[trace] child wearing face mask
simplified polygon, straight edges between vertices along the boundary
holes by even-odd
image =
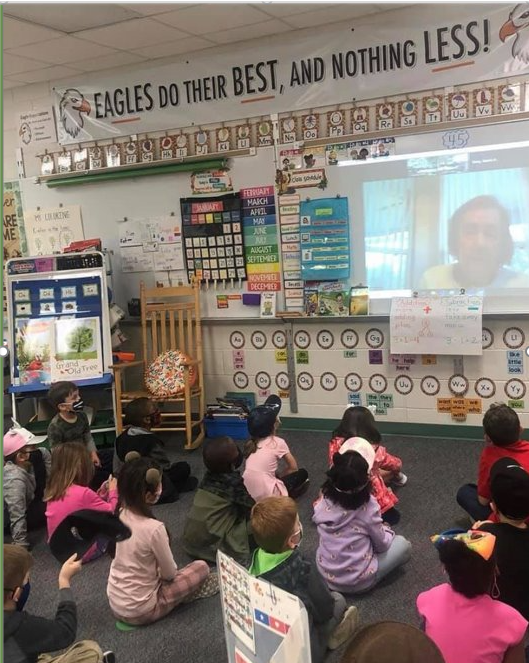
[[[194,501],[185,523],[183,539],[184,548],[188,554],[195,558],[209,561],[215,563],[217,548],[245,566],[249,562],[251,545],[249,534],[249,524],[250,514],[254,501],[248,492],[238,469],[242,461],[242,453],[230,437],[220,437],[208,441],[203,448],[203,458],[206,469],[204,477],[194,497]]]
[[[130,452],[118,477],[119,505],[119,518],[133,532],[131,537],[116,544],[115,556],[111,565],[107,588],[107,594],[111,609],[116,618],[133,625],[149,624],[162,618],[182,603],[214,595],[219,591],[218,578],[215,573],[210,573],[206,562],[195,561],[181,569],[177,567],[172,554],[168,532],[164,524],[156,519],[152,512],[152,505],[158,500],[162,490],[162,475],[149,458],[137,457],[136,453]]]
[[[116,479],[111,476],[97,494],[89,486],[94,473],[94,467],[87,449],[81,442],[66,442],[53,449],[52,456],[51,471],[44,498],[47,503],[46,513],[48,534],[48,542],[55,530],[65,517],[77,511],[86,509],[114,513],[116,508],[118,499]],[[95,542],[82,558],[83,564],[102,556],[106,551],[107,541],[102,539]]]
[[[289,497],[267,497],[252,508],[251,525],[253,535],[259,548],[254,552],[249,572],[298,597],[303,603],[308,613],[311,650],[311,658],[314,663],[322,663],[328,649],[335,649],[341,646],[352,636],[358,625],[358,612],[355,606],[347,607],[344,597],[337,592],[330,592],[316,566],[303,558],[298,550],[302,537],[303,530],[299,520],[296,503]]]
[[[47,477],[49,473],[51,464],[51,457],[48,449],[36,447],[43,440],[36,437],[29,431],[20,427],[15,427],[6,433],[3,438],[4,468],[3,483],[4,505],[4,527],[6,531],[10,531],[14,544],[29,548],[28,530],[34,530],[45,526],[46,522],[43,495]]]
[[[74,555],[63,564],[58,574],[59,601],[54,619],[49,619],[27,613],[24,608],[28,593],[30,572],[33,565],[33,559],[30,553],[20,546],[5,544],[3,549],[4,637],[3,663],[36,663],[37,659],[49,663],[109,663],[115,660],[113,652],[108,651],[104,653],[96,642],[87,640],[74,642],[77,629],[77,613],[75,599],[70,586],[71,578],[81,570],[81,563]],[[67,647],[69,647],[58,655],[50,655],[49,652],[56,652]]]
[[[75,383],[68,381],[60,381],[51,385],[48,395],[48,400],[57,413],[50,422],[47,432],[48,440],[52,449],[63,442],[81,441],[85,445],[90,455],[91,460],[97,469],[92,484],[93,488],[98,488],[108,477],[112,470],[112,449],[103,449],[98,452],[92,435],[87,415],[83,411],[84,403],[80,396],[79,390]]]
[[[142,397],[134,400],[127,404],[124,411],[124,421],[125,429],[116,439],[113,467],[114,473],[118,474],[125,460],[125,456],[132,451],[137,452],[140,456],[150,458],[155,461],[163,473],[162,490],[159,503],[168,503],[176,501],[180,492],[195,490],[198,484],[197,478],[191,476],[191,468],[187,462],[180,462],[172,463],[166,454],[164,441],[150,430],[160,425],[160,412],[155,403],[148,398]]]

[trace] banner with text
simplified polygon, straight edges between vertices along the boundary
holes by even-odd
[[[120,75],[118,85],[115,76],[93,77],[86,84],[79,78],[54,88],[58,138],[61,145],[80,142],[224,121],[392,95],[407,91],[439,88],[529,72],[529,43],[524,38],[526,4],[483,5],[468,3],[450,6],[450,21],[440,11],[417,5],[393,15],[391,23],[369,18],[350,23],[338,31],[323,31],[318,38],[308,35],[280,43],[258,46],[255,42],[237,52],[190,57],[184,62],[130,71]]]

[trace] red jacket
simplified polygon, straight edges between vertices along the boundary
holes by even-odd
[[[529,442],[522,440],[518,440],[517,442],[506,447],[502,447],[491,444],[487,445],[482,452],[479,463],[478,476],[478,496],[491,500],[490,485],[490,472],[492,467],[496,461],[504,457],[512,458],[529,473]]]

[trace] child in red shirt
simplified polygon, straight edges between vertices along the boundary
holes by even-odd
[[[487,445],[481,453],[478,469],[478,484],[464,484],[457,493],[457,503],[475,520],[487,520],[491,512],[490,471],[495,462],[501,458],[506,457],[512,458],[529,473],[529,442],[519,439],[523,430],[516,411],[502,403],[494,403],[490,407],[483,417],[484,438]]]
[[[339,425],[335,430],[328,449],[328,456],[329,466],[333,466],[333,455],[338,452],[345,441],[355,437],[363,438],[371,444],[375,452],[375,457],[371,472],[372,493],[379,505],[385,521],[392,525],[396,524],[400,518],[400,514],[394,507],[398,502],[398,498],[387,484],[392,483],[397,486],[404,486],[408,478],[402,472],[402,461],[397,457],[390,454],[381,443],[382,438],[376,427],[374,416],[370,409],[362,406],[354,406],[346,409]]]

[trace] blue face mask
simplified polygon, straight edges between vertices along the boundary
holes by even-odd
[[[31,587],[29,581],[22,587],[22,591],[16,603],[16,610],[20,612],[22,611],[28,599],[30,592]]]

